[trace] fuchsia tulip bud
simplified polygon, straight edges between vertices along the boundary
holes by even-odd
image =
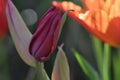
[[[51,54],[55,49],[58,41],[60,29],[61,20],[61,16],[59,11],[54,7],[53,7],[49,9],[43,16],[40,20],[37,28],[35,33],[33,34],[32,39],[30,43],[29,50],[30,54],[36,58],[37,60],[42,61],[46,61]]]

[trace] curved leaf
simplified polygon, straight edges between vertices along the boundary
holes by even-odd
[[[12,0],[8,0],[7,11],[7,18],[10,32],[13,40],[15,44],[17,50],[20,56],[24,62],[33,67],[35,67],[35,63],[36,63],[35,59],[31,56],[28,50],[29,43],[31,39],[32,35],[27,28],[27,27],[24,22],[15,6],[14,5],[11,1]]]
[[[100,80],[99,75],[98,74],[90,64],[76,51],[74,50],[73,49],[74,55],[77,61],[86,75],[87,75],[90,80]]]
[[[56,57],[54,66],[52,74],[52,80],[70,80],[70,75],[68,62],[64,52],[61,47],[58,48],[59,50]]]

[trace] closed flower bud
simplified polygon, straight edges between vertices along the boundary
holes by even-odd
[[[32,37],[29,47],[29,51],[31,55],[35,57],[38,61],[44,61],[48,60],[48,58],[55,49],[58,41],[60,29],[61,17],[60,12],[54,7],[53,7],[49,9],[43,16],[40,20],[37,28],[35,32]]]

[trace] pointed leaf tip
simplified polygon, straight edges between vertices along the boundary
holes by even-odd
[[[58,51],[55,61],[53,70],[52,75],[52,80],[70,80],[70,75],[68,62],[64,52],[62,48],[63,47],[58,47],[59,50]],[[64,65],[64,66],[63,67],[63,65]]]
[[[71,11],[74,11],[71,9],[67,11],[63,14],[61,21],[60,28],[59,37],[62,31],[63,25],[64,25],[67,18],[67,14]]]

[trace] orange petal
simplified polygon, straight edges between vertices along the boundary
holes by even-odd
[[[120,26],[120,17],[118,18],[112,19],[112,21],[109,21],[109,17],[107,13],[101,10],[101,11],[94,12],[86,11],[86,12],[84,15],[83,13],[79,14],[79,20],[76,20],[81,24],[82,24],[85,29],[89,32],[97,37],[103,41],[108,43],[112,46],[116,46],[120,45],[120,34],[119,36],[120,29],[119,24]]]
[[[108,43],[113,46],[118,46],[120,44],[119,41],[120,41],[119,38],[116,37],[119,37],[115,31],[117,30],[113,29],[112,25],[113,26],[116,24],[117,25],[115,22],[116,21],[115,19],[113,23],[112,21],[111,24],[112,26],[110,28],[109,25],[110,27],[109,22],[109,17],[108,13],[106,13],[103,9],[93,10],[87,10],[89,11],[81,10],[81,8],[79,6],[74,4],[75,3],[69,2],[64,1],[62,2],[53,2],[53,5],[57,7],[63,11],[65,12],[66,11],[70,9],[71,9],[75,10],[73,12],[69,12],[69,16],[71,17],[81,24],[82,24],[85,29],[89,32],[96,36],[100,39],[103,40],[103,41]],[[116,29],[118,29],[118,33],[119,31],[118,26],[116,26]],[[113,34],[112,30],[115,30],[114,33],[116,34]],[[119,21],[118,19],[117,22]],[[72,8],[71,6],[72,4]]]
[[[111,13],[110,12],[112,5],[115,1],[116,0],[106,0],[105,3],[105,10],[107,13]]]
[[[56,7],[57,7],[63,11],[66,12],[64,11],[70,10],[74,10],[74,12],[68,12],[72,15],[70,16],[74,15],[72,16],[78,16],[79,13],[82,12],[81,6],[80,8],[79,6],[74,4],[75,3],[65,1],[61,2],[59,2],[53,1],[53,5]]]
[[[85,8],[91,10],[103,9],[104,7],[104,0],[83,0],[81,1],[85,4]]]
[[[116,17],[118,18],[114,18],[109,22],[109,26],[108,27],[106,36],[109,36],[109,40],[112,40],[110,41],[114,43],[111,44],[116,45],[120,45],[120,33],[119,35],[120,31],[120,17]]]
[[[74,19],[78,21],[79,21],[79,17],[78,19],[79,13],[83,12],[84,11],[80,8],[82,7],[78,7],[80,6],[73,4],[75,3],[65,1],[61,2],[52,1],[54,2],[52,4],[56,7],[63,11],[64,12],[65,12],[72,9],[73,10],[75,10],[68,13],[68,15],[72,17]]]
[[[120,0],[115,0],[114,3],[113,2],[110,10],[110,18],[118,17],[119,16],[120,18],[120,8],[119,10],[120,6]]]

